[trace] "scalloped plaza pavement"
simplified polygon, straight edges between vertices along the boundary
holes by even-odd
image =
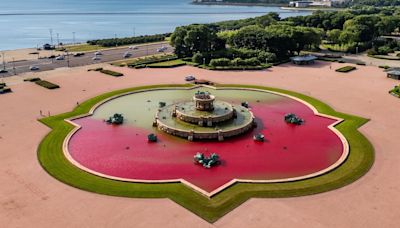
[[[400,121],[397,114],[400,109],[400,100],[388,95],[387,91],[400,82],[386,78],[385,72],[376,67],[356,66],[360,69],[347,74],[336,73],[333,69],[344,65],[333,63],[330,70],[330,63],[319,62],[315,65],[310,67],[295,66],[288,64],[259,72],[217,72],[188,67],[169,69],[149,69],[135,70],[123,68],[106,67],[124,73],[125,77],[115,78],[96,72],[87,72],[85,68],[64,69],[34,74],[60,85],[61,89],[53,91],[42,88],[32,83],[23,83],[20,76],[5,79],[14,92],[10,94],[0,95],[0,103],[3,111],[0,115],[0,179],[2,183],[0,190],[0,221],[8,227],[28,227],[33,224],[42,227],[228,227],[395,227],[400,221],[398,206],[400,203],[399,154]],[[104,196],[76,189],[62,183],[47,174],[38,163],[36,149],[41,140],[50,130],[36,120],[41,110],[44,115],[62,113],[71,110],[77,103],[108,91],[124,88],[150,84],[184,83],[183,78],[189,74],[220,83],[261,85],[286,89],[306,94],[321,100],[336,110],[372,119],[359,130],[372,142],[376,152],[374,167],[363,177],[350,185],[337,190],[311,196],[281,199],[251,199],[220,219],[215,224],[210,224],[168,199],[136,199]]]

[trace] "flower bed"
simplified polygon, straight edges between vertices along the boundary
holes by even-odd
[[[347,66],[340,68],[336,69],[336,72],[345,73],[347,73],[357,69],[356,67],[352,66]]]
[[[35,81],[35,85],[36,84],[45,88],[53,90],[53,89],[57,89],[61,87],[58,85],[45,80],[38,80],[40,81]]]
[[[101,73],[109,75],[116,77],[120,77],[125,75],[124,74],[110,70],[102,69],[98,71],[102,72]]]

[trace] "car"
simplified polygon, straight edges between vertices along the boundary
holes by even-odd
[[[135,50],[140,49],[136,46],[130,46],[129,49]]]
[[[167,50],[168,48],[164,46],[162,46],[162,47],[157,49],[157,52],[163,52]]]
[[[5,69],[1,69],[0,72],[1,73],[7,73],[9,72]]]
[[[193,81],[197,79],[192,75],[187,76],[185,77],[185,81]]]
[[[101,60],[101,58],[97,56],[95,56],[91,59],[95,61],[97,60]]]
[[[132,56],[132,54],[128,52],[126,52],[125,54],[124,52],[123,58],[128,58]]]
[[[97,57],[97,55],[101,55],[103,54],[99,51],[98,51],[94,53]]]
[[[40,69],[38,66],[31,66],[28,68],[32,71],[36,71]]]
[[[64,56],[62,55],[57,57],[56,56],[55,60],[64,60]]]
[[[76,53],[72,56],[77,57],[79,57],[85,55],[85,53]]]

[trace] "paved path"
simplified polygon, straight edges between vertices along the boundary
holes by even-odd
[[[397,227],[400,222],[400,180],[398,176],[400,172],[399,134],[400,122],[398,115],[400,108],[400,99],[388,95],[387,91],[400,82],[386,78],[384,71],[375,67],[359,66],[357,70],[346,74],[337,73],[333,70],[345,64],[319,62],[313,66],[295,66],[288,64],[257,72],[220,72],[203,70],[187,66],[173,69],[137,69],[106,67],[125,73],[124,77],[115,78],[96,72],[87,72],[88,66],[36,73],[39,76],[61,85],[61,89],[50,91],[31,83],[23,82],[21,77],[12,77],[4,80],[14,83],[10,86],[14,92],[10,94],[0,95],[1,110],[0,115],[0,194],[0,224],[8,228],[21,227],[136,227],[226,227],[232,228],[239,227],[284,228],[303,227],[307,228],[328,227],[374,228],[379,227]],[[372,142],[376,150],[376,161],[370,172],[355,183],[337,190],[311,196],[282,199],[252,199],[246,202],[213,224],[209,224],[195,215],[168,199],[135,199],[105,196],[79,190],[62,183],[49,176],[38,164],[36,151],[37,145],[48,132],[48,128],[35,120],[39,117],[39,110],[53,114],[69,111],[79,102],[108,91],[147,84],[184,83],[183,78],[189,74],[220,83],[228,83],[262,85],[292,90],[312,96],[325,102],[337,110],[366,117],[372,120],[360,129]],[[30,77],[31,73],[23,76]]]

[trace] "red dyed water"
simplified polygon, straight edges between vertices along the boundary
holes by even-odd
[[[159,143],[147,143],[147,136],[151,131],[130,126],[111,126],[90,117],[74,121],[83,127],[72,138],[69,145],[70,153],[75,160],[89,169],[108,175],[124,178],[152,180],[166,180],[182,178],[208,192],[212,191],[233,179],[267,180],[296,177],[314,173],[329,167],[339,159],[343,152],[343,146],[337,135],[326,127],[336,121],[334,120],[314,115],[312,111],[302,103],[288,99],[287,101],[270,104],[254,103],[251,108],[257,119],[258,127],[248,134],[222,142],[191,142],[158,132]],[[218,154],[222,161],[222,165],[208,169],[193,163],[193,156],[198,152],[202,152],[208,155],[214,152]],[[307,122],[301,126],[296,126],[285,123],[283,118],[286,113],[295,113]],[[262,132],[268,140],[264,143],[254,142],[252,138],[254,133]]]

